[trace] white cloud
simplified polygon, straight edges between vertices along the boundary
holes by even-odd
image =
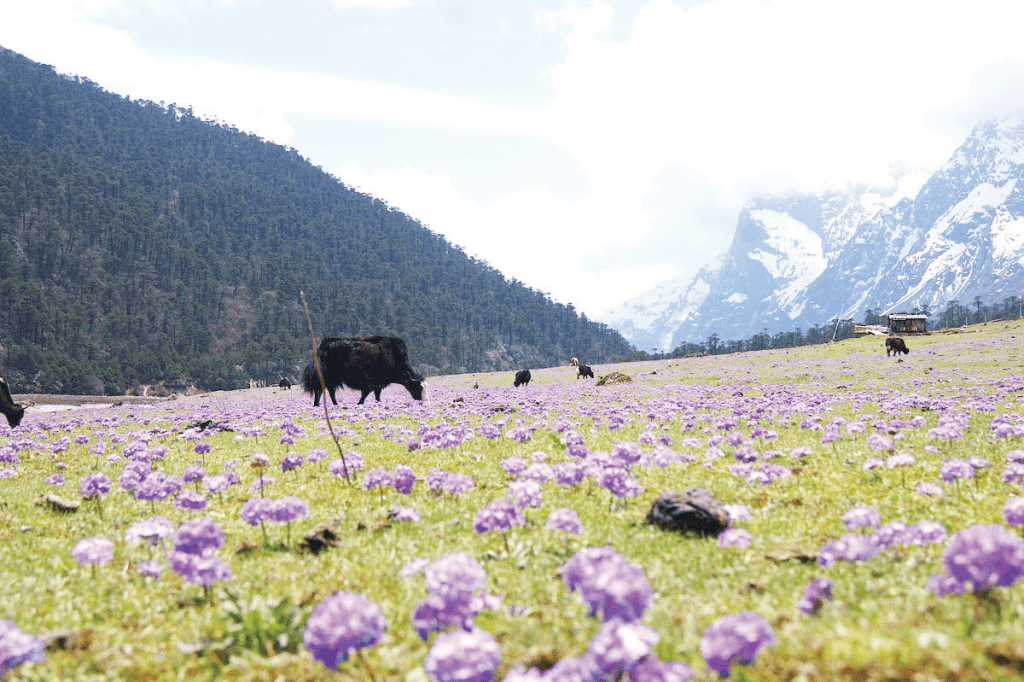
[[[332,4],[336,9],[345,10],[354,8],[365,7],[379,10],[392,11],[416,4],[422,0],[332,0]]]
[[[68,73],[84,75],[109,90],[138,99],[172,102],[285,145],[295,140],[298,113],[340,123],[354,119],[401,125],[412,131],[438,129],[549,140],[567,152],[585,176],[584,190],[562,196],[552,186],[494,187],[487,199],[471,200],[455,166],[503,164],[504,158],[431,157],[429,174],[411,151],[388,149],[389,167],[300,150],[347,181],[388,200],[502,271],[592,315],[695,268],[694,262],[714,256],[733,228],[740,205],[755,193],[860,181],[885,182],[895,160],[914,168],[942,164],[974,124],[1024,102],[1024,69],[1024,43],[1017,35],[1024,20],[1024,4],[1016,0],[973,0],[970,4],[924,0],[713,0],[692,4],[652,0],[640,9],[623,40],[605,37],[619,11],[613,1],[568,1],[533,13],[538,40],[562,39],[564,50],[544,75],[550,85],[551,101],[536,107],[492,104],[462,88],[457,94],[373,81],[356,70],[307,72],[267,58],[258,65],[227,57],[214,61],[185,52],[160,52],[100,19],[113,12],[152,12],[158,22],[184,8],[239,5],[239,11],[259,12],[262,4],[231,0],[195,0],[196,5],[160,0],[34,0],[5,7],[0,44]],[[417,0],[334,0],[334,9],[377,8],[382,22]],[[508,6],[498,12],[474,4],[473,12],[490,12],[502,35],[515,29]],[[368,60],[387,58],[397,46],[384,44]],[[433,3],[423,11],[450,11],[450,4]],[[675,202],[669,182],[683,182]],[[673,229],[693,239],[671,239]],[[515,92],[500,101],[515,102]]]

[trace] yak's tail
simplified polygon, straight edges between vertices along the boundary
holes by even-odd
[[[312,360],[307,365],[303,372],[302,379],[302,383],[304,391],[312,395],[322,392],[321,384]]]

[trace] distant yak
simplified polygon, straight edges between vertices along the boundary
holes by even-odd
[[[25,413],[25,407],[13,401],[7,382],[2,378],[0,378],[0,411],[6,416],[9,426],[13,428],[19,425]]]
[[[411,368],[406,343],[398,337],[373,336],[365,338],[343,337],[331,337],[323,339],[318,347],[317,354],[325,385],[333,404],[337,405],[335,393],[337,388],[345,386],[362,392],[358,403],[363,404],[370,392],[379,402],[382,389],[393,383],[402,384],[415,400],[422,400],[425,392],[424,377]],[[314,396],[314,406],[318,406],[323,390],[316,368],[311,360],[304,371],[302,382],[305,391]]]
[[[590,366],[583,364],[577,364],[577,380],[581,377],[586,378],[594,378],[594,374],[592,369]]]
[[[520,385],[527,386],[532,378],[530,370],[526,369],[522,369],[516,373],[514,382],[514,386],[518,388]]]
[[[289,390],[293,384],[289,379],[285,377],[281,377],[278,383],[278,387],[285,390]]]
[[[909,350],[903,338],[897,337],[888,337],[885,342],[885,345],[887,353],[887,358],[890,354],[894,354],[898,356],[901,354],[909,354]]]

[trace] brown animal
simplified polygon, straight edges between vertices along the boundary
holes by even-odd
[[[0,411],[6,416],[8,423],[11,428],[17,427],[20,423],[24,415],[25,409],[23,405],[15,403],[12,398],[7,382],[2,378],[0,378]]]
[[[411,367],[405,342],[398,337],[372,336],[365,338],[325,338],[318,347],[317,354],[326,389],[333,403],[337,404],[335,393],[337,388],[344,386],[361,391],[359,404],[363,404],[371,391],[378,402],[383,388],[393,383],[403,385],[415,400],[423,400],[425,390],[424,378]],[[312,360],[303,372],[303,388],[314,397],[314,406],[318,405],[323,391],[318,374]]]
[[[887,353],[887,358],[890,354],[894,354],[898,356],[902,353],[905,354],[909,354],[909,350],[903,338],[897,337],[888,337],[885,342],[885,345]]]

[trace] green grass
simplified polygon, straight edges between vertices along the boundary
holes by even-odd
[[[1021,347],[1024,325],[1015,321],[908,339],[912,355],[887,359],[881,339],[868,337],[818,347],[595,367],[598,377],[616,369],[634,377],[634,384],[599,388],[569,367],[535,368],[529,388],[512,389],[512,372],[430,378],[428,404],[409,403],[402,388],[389,387],[380,404],[357,408],[351,391],[331,414],[343,448],[364,454],[365,470],[409,464],[421,479],[433,467],[472,475],[477,488],[459,496],[432,494],[420,479],[410,496],[364,488],[327,474],[327,462],[339,454],[307,396],[270,389],[200,396],[161,403],[155,408],[130,407],[32,415],[0,447],[31,437],[37,446],[19,451],[15,476],[0,481],[0,616],[37,637],[63,630],[77,634],[77,648],[48,650],[45,663],[20,665],[5,680],[256,680],[427,679],[421,665],[429,647],[412,629],[411,612],[426,595],[422,578],[399,578],[398,571],[412,559],[466,551],[488,572],[487,590],[504,598],[502,610],[481,612],[476,625],[494,634],[503,652],[498,679],[513,665],[548,667],[562,658],[581,655],[600,625],[558,576],[558,568],[580,548],[610,545],[644,570],[655,596],[642,622],[660,634],[658,657],[690,664],[698,679],[715,679],[698,653],[703,630],[722,616],[750,609],[770,622],[778,642],[733,675],[746,680],[1017,679],[1024,667],[1023,585],[995,589],[989,597],[934,597],[924,586],[930,574],[942,572],[942,545],[892,547],[866,562],[829,566],[776,556],[783,547],[814,557],[823,544],[848,532],[840,519],[855,504],[878,508],[883,522],[940,521],[951,535],[973,524],[1003,524],[1002,504],[1021,488],[1001,481],[1007,451],[1024,446],[1021,438],[999,439],[988,432],[992,416],[1024,413]],[[128,525],[155,512],[116,487],[121,465],[89,453],[97,442],[145,433],[171,451],[157,467],[175,475],[197,460],[193,442],[179,438],[182,425],[208,418],[234,426],[263,425],[259,437],[222,432],[204,439],[213,446],[205,467],[213,475],[230,459],[241,460],[239,485],[211,498],[207,513],[229,536],[218,555],[231,566],[233,580],[204,592],[166,569],[158,580],[139,578],[135,566],[150,554],[123,541]],[[549,463],[569,460],[553,427],[569,419],[593,452],[638,439],[650,426],[672,438],[674,451],[697,454],[698,462],[636,469],[644,494],[620,501],[588,480],[572,488],[545,482],[543,506],[526,509],[527,525],[506,534],[473,532],[473,515],[488,502],[503,496],[510,478],[499,465],[503,458],[545,452]],[[301,625],[318,601],[341,589],[361,593],[379,605],[389,625],[383,641],[329,673],[301,645]],[[748,549],[719,548],[715,540],[684,537],[641,524],[658,492],[706,487],[723,502],[746,504],[754,518],[737,524],[754,536]],[[328,449],[328,460],[275,475],[268,496],[297,495],[308,502],[312,516],[293,525],[288,547],[285,527],[268,523],[269,544],[237,515],[256,473],[246,465],[254,452],[267,453],[274,467],[289,450],[304,455],[317,446]],[[770,461],[791,468],[793,475],[762,486],[730,475],[731,451],[708,467],[701,465],[714,420],[741,412],[738,429],[749,436],[753,415],[779,435],[757,450],[780,449],[787,455]],[[476,437],[455,448],[409,450],[378,427],[469,426],[499,419],[538,425],[530,442]],[[927,426],[907,429],[896,449],[917,458],[912,468],[862,470],[865,459],[882,455],[865,445],[872,419],[925,417]],[[915,493],[918,481],[937,482],[942,457],[987,457],[993,467],[936,498]],[[954,410],[970,413],[970,427],[961,439],[943,443],[925,434],[940,418],[937,410],[899,406],[907,395],[948,399]],[[73,514],[58,514],[36,501],[49,492],[77,501],[79,478],[94,471],[107,472],[115,489],[102,499],[102,518],[90,499]],[[866,433],[822,446],[820,433],[799,426],[806,415],[866,421]],[[336,518],[343,533],[342,545],[315,555],[298,551],[296,539],[318,523]],[[104,567],[78,566],[69,553],[76,541],[93,535],[113,539],[115,559]],[[835,598],[814,618],[795,609],[805,586],[818,575],[832,579]],[[575,509],[585,528],[580,537],[543,529],[548,513],[557,506]],[[280,424],[289,416],[306,431],[289,449],[279,443]],[[391,505],[412,506],[424,517],[418,524],[388,520]],[[190,518],[166,499],[154,511],[177,522]],[[43,479],[64,461],[67,483],[57,490]],[[603,416],[616,410],[627,418],[623,428],[609,431]],[[806,444],[814,454],[798,461],[787,453]],[[995,395],[994,412],[979,407],[978,399]],[[700,449],[680,446],[689,435],[702,439]],[[46,449],[65,437],[72,442],[62,452]],[[80,433],[90,436],[87,445],[73,444]]]

